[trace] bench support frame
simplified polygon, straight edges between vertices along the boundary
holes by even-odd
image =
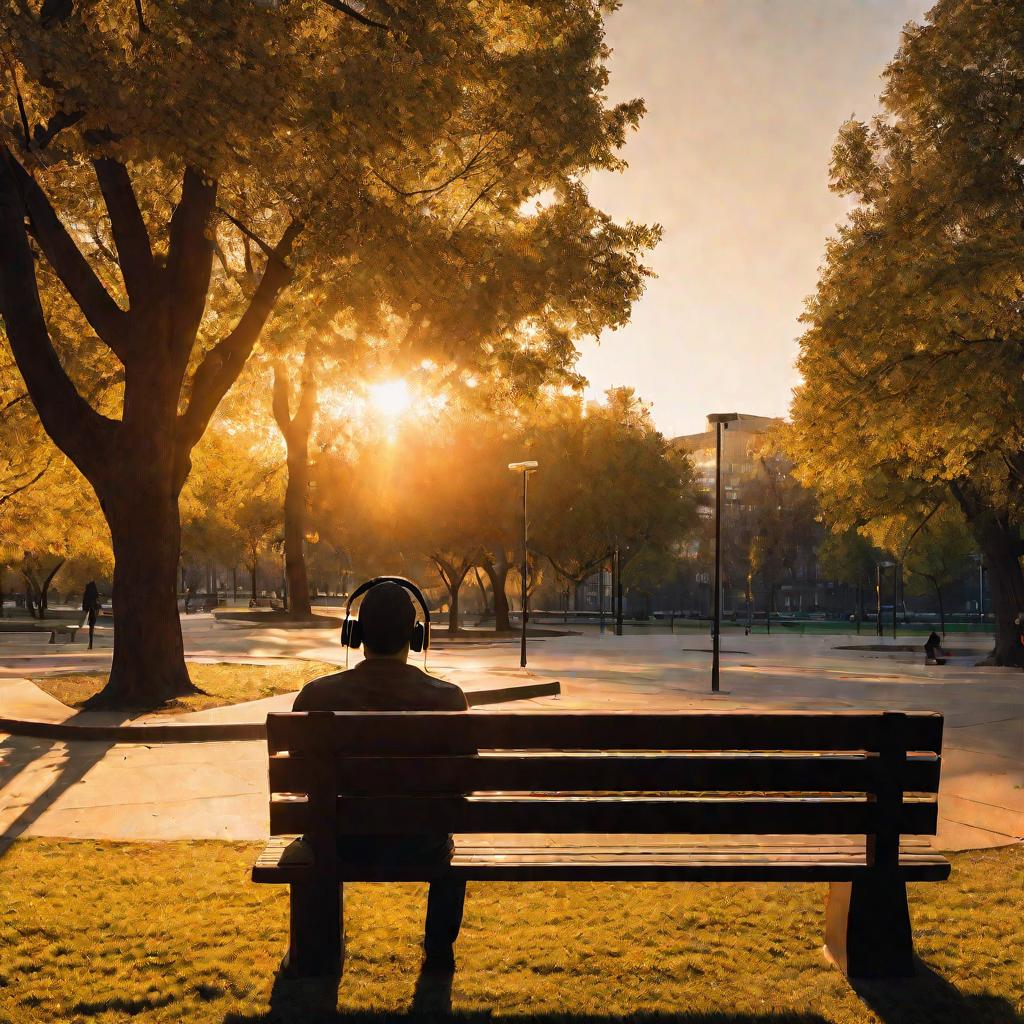
[[[905,978],[914,975],[914,956],[912,932],[907,901],[906,881],[892,874],[880,875],[849,882],[830,882],[826,905],[826,917],[824,953],[827,960],[851,978]]]
[[[290,908],[289,949],[282,963],[282,970],[288,977],[337,977],[342,973],[344,952],[343,893],[341,884],[325,884],[321,878],[305,882],[293,882],[290,886]]]

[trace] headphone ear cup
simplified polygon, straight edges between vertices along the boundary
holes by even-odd
[[[363,641],[363,633],[360,620],[356,619],[352,621],[350,631],[349,646],[355,649],[359,648]]]
[[[425,644],[425,628],[423,623],[417,622],[413,629],[410,640],[410,650],[414,652],[420,652],[424,650]]]
[[[352,620],[346,617],[346,618],[343,622],[341,633],[341,645],[348,647],[350,638]]]

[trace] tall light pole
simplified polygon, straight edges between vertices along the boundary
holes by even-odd
[[[876,564],[876,605],[877,627],[877,634],[880,638],[884,636],[884,631],[882,615],[882,593],[881,589],[882,579],[882,570],[890,567],[894,567],[896,563],[889,561],[884,561]],[[893,628],[895,634],[895,580],[894,583],[894,595]]]
[[[528,478],[531,472],[537,471],[538,461],[531,460],[508,464],[508,470],[522,474],[523,552],[521,571],[522,586],[521,637],[521,649],[520,664],[524,669],[527,664],[526,646],[527,634],[527,611],[528,545],[528,517],[527,512]]]
[[[716,431],[715,499],[715,564],[714,587],[713,652],[711,687],[712,692],[719,692],[720,670],[721,581],[721,463],[722,429],[728,429],[728,423],[738,420],[738,413],[711,414],[707,418],[709,423],[714,423]]]

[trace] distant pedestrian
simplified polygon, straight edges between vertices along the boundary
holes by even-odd
[[[88,623],[89,636],[88,643],[88,649],[92,651],[94,642],[94,631],[101,604],[98,588],[94,580],[86,584],[83,592],[82,605],[83,617],[82,624]]]
[[[187,615],[191,613],[191,604],[193,592],[191,587],[187,587],[184,596],[184,613]]]
[[[944,665],[946,660],[941,647],[941,637],[933,630],[927,640],[924,646],[924,650],[926,655],[926,664]]]

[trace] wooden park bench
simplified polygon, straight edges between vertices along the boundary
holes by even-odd
[[[49,630],[28,630],[22,631],[6,630],[0,632],[0,642],[5,642],[22,645],[48,645],[54,643],[54,632]]]
[[[289,713],[268,715],[271,838],[252,870],[253,881],[291,885],[288,972],[301,975],[338,973],[343,953],[341,884],[351,881],[421,881],[450,876],[476,881],[685,882],[827,882],[825,945],[827,958],[853,977],[901,977],[913,973],[913,947],[905,883],[948,878],[950,864],[919,841],[901,843],[901,836],[935,835],[943,718],[937,713],[839,712],[587,713]],[[335,854],[338,834],[400,835],[442,831],[456,833],[456,849],[450,866],[379,867],[342,863]],[[479,756],[427,754],[443,743],[450,749],[480,749]]]

